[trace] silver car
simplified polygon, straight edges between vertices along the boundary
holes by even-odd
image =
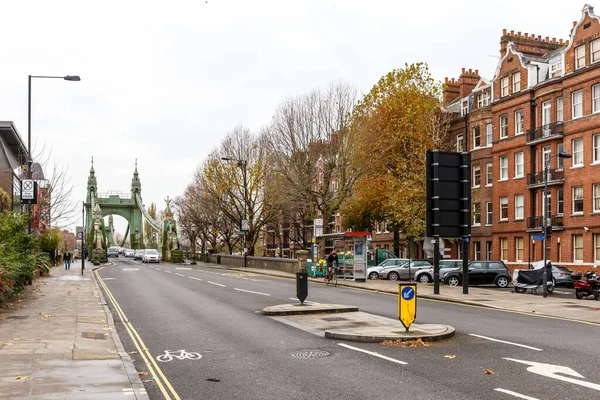
[[[379,279],[379,272],[383,269],[387,267],[391,267],[400,265],[404,264],[410,260],[403,258],[388,258],[380,263],[379,265],[375,266],[371,266],[367,268],[367,277],[370,279]]]
[[[443,277],[445,273],[453,269],[462,268],[463,261],[458,259],[445,259],[439,261],[439,276],[440,282],[443,281]],[[419,270],[415,275],[415,280],[422,283],[426,283],[433,282],[434,273],[433,266],[431,268],[423,269]]]
[[[432,267],[431,263],[427,260],[412,260],[410,263],[410,269],[408,261],[401,265],[388,267],[384,268],[378,272],[381,279],[387,279],[395,281],[398,280],[409,280],[413,279],[416,272],[422,269],[426,269]]]

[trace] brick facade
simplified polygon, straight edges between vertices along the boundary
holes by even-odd
[[[554,230],[547,237],[547,259],[581,271],[600,264],[600,19],[594,15],[592,7],[586,5],[578,22],[574,23],[569,40],[564,41],[532,34],[504,30],[500,42],[501,57],[494,76],[489,82],[481,78],[476,86],[472,86],[470,73],[463,70],[458,81],[447,79],[444,97],[446,111],[454,114],[450,130],[458,146],[471,153],[473,175],[479,168],[481,184],[475,185],[476,174],[472,176],[473,225],[469,259],[503,259],[511,269],[543,259],[542,242],[531,239],[542,234],[543,213],[544,167],[550,156],[548,174],[549,220]],[[485,140],[486,125],[492,123],[492,144]],[[486,90],[490,93],[490,106],[482,105],[481,98]],[[489,162],[492,170],[491,184],[487,181],[486,167]],[[561,150],[571,155],[569,160],[557,156]],[[479,143],[474,142],[474,131],[479,126]],[[491,203],[491,220],[486,213],[487,203]],[[476,223],[477,203],[480,210],[480,224]],[[485,250],[491,241],[491,255]],[[478,245],[481,250],[476,257],[475,250]]]

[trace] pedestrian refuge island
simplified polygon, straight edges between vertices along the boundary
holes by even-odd
[[[338,253],[339,268],[337,272],[338,279],[346,279],[363,282],[367,279],[367,238],[371,234],[368,232],[339,232],[341,233],[323,234],[323,238],[334,241],[334,247]]]

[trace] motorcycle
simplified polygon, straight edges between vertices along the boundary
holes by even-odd
[[[538,288],[543,290],[543,261],[541,262],[537,262],[532,265],[534,269],[524,270],[520,270],[518,269],[513,272],[514,289],[516,293],[525,293],[529,288],[533,294],[537,293]],[[547,281],[546,285],[548,293],[553,293],[554,289],[554,286],[552,278],[552,266],[548,261],[546,268]]]
[[[574,280],[575,295],[577,299],[581,299],[584,297],[593,296],[595,300],[600,301],[600,280],[594,271],[589,271],[584,274],[586,279],[581,281],[581,273],[575,272],[571,274]]]

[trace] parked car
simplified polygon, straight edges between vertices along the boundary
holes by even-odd
[[[142,260],[142,258],[144,254],[145,250],[143,249],[136,249],[134,253],[134,260]]]
[[[512,279],[510,274],[506,266],[503,261],[472,261],[468,263],[469,271],[469,285],[494,284],[500,288],[504,288],[508,286]],[[463,273],[462,268],[458,268],[445,273],[443,279],[444,283],[450,286],[457,286],[461,284]]]
[[[145,249],[144,253],[142,257],[142,262],[146,263],[153,262],[160,263],[160,259],[158,251],[154,249]]]
[[[406,262],[401,265],[386,267],[379,271],[379,277],[382,279],[387,279],[395,281],[398,280],[408,280],[413,279],[415,274],[418,270],[430,268],[433,265],[427,260],[411,260],[409,269],[409,261]]]
[[[119,257],[119,252],[118,247],[116,247],[112,246],[114,247],[109,247],[107,251],[107,257]]]
[[[135,251],[131,249],[125,249],[125,250],[124,254],[126,258],[133,258],[135,254]]]
[[[439,276],[441,281],[445,273],[453,269],[462,268],[463,260],[455,259],[445,259],[439,261]],[[433,282],[434,272],[433,265],[431,268],[423,269],[417,271],[414,276],[415,280],[422,283],[426,283]]]
[[[367,269],[367,277],[370,279],[379,279],[379,272],[384,268],[388,267],[402,265],[410,260],[403,258],[388,258],[383,261],[379,264],[375,266],[369,266]]]
[[[558,265],[552,264],[552,279],[555,287],[558,286],[565,286],[569,288],[573,288],[574,284],[574,279],[572,275],[571,275],[574,271],[568,268]]]

